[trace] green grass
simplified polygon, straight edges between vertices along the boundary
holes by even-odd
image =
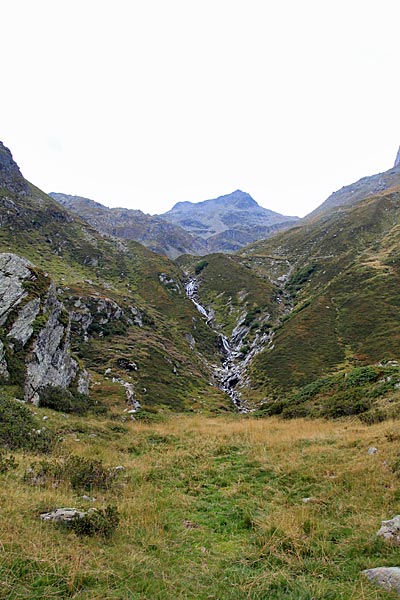
[[[258,420],[247,417],[214,418],[174,416],[157,423],[130,422],[120,425],[107,419],[68,417],[39,408],[39,417],[46,412],[49,424],[62,432],[63,441],[53,460],[67,452],[82,456],[84,466],[94,460],[109,466],[123,465],[125,469],[111,487],[92,489],[97,501],[88,504],[67,480],[31,485],[23,481],[24,470],[36,458],[18,453],[18,469],[1,475],[0,500],[2,504],[0,573],[2,582],[1,599],[61,598],[92,599],[229,599],[372,599],[396,597],[378,589],[361,577],[360,570],[374,566],[398,564],[398,548],[384,545],[374,537],[382,519],[398,513],[399,491],[394,471],[399,457],[395,433],[399,422],[367,426],[351,419],[338,422]],[[38,514],[55,506],[95,507],[102,509],[114,504],[120,516],[120,524],[111,536],[78,534],[39,520]],[[378,455],[368,456],[367,450],[370,445],[378,447]],[[302,502],[304,497],[314,498],[308,504]]]

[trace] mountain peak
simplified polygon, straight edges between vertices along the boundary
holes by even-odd
[[[394,167],[396,167],[400,165],[400,147],[399,147],[396,157],[394,165]]]
[[[16,162],[15,162],[9,149],[0,140],[0,186],[16,193],[27,193],[28,189],[28,184],[24,179]]]

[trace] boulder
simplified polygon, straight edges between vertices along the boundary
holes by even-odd
[[[81,519],[86,516],[87,512],[80,511],[75,508],[58,508],[46,513],[41,513],[40,518],[44,521],[48,521],[69,526],[77,519]]]
[[[400,567],[378,567],[376,568],[368,569],[361,572],[368,578],[368,579],[388,591],[395,591],[400,594]]]
[[[386,542],[395,544],[400,546],[400,515],[396,515],[391,519],[386,521],[382,521],[381,527],[377,533],[377,536],[382,537]]]

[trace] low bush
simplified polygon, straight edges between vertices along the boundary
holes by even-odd
[[[78,535],[83,536],[85,535],[90,536],[97,535],[108,538],[112,535],[118,526],[120,521],[119,514],[116,507],[108,505],[105,509],[91,509],[84,517],[75,519],[72,523],[71,529]]]
[[[69,413],[73,413],[81,416],[86,414],[90,411],[99,414],[107,413],[107,408],[96,400],[95,402],[90,396],[87,396],[77,392],[73,393],[64,388],[48,385],[40,390],[40,406],[52,409],[60,412]]]
[[[96,489],[107,489],[111,488],[119,472],[112,468],[104,466],[101,460],[90,459],[71,454],[67,459],[59,461],[56,460],[50,461],[43,460],[37,463],[33,463],[27,471],[24,478],[26,482],[36,485],[57,485],[63,482],[69,483],[73,489],[80,492],[89,491]]]
[[[204,260],[199,261],[195,266],[195,274],[198,275],[199,275],[204,268],[209,264],[207,260],[204,259]]]
[[[16,458],[12,455],[8,455],[8,456],[3,452],[5,451],[0,451],[0,474],[4,474],[11,470],[17,468],[18,464],[15,459]]]
[[[22,449],[42,453],[48,453],[53,449],[57,439],[54,433],[45,428],[34,416],[28,407],[14,400],[4,398],[0,398],[0,447],[7,448],[11,450]]]

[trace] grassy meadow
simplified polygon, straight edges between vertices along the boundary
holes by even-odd
[[[377,566],[398,566],[400,549],[385,545],[374,536],[382,521],[400,512],[400,430],[398,420],[367,425],[354,418],[337,421],[260,419],[244,416],[215,417],[178,415],[147,422],[63,415],[44,408],[35,410],[38,420],[47,415],[46,426],[62,438],[51,454],[45,457],[21,451],[11,452],[19,465],[1,474],[0,593],[1,599],[158,600],[194,599],[201,600],[269,599],[314,600],[394,598],[398,596],[375,587],[360,575],[361,570]],[[116,506],[121,521],[111,536],[82,535],[39,519],[39,514],[56,507],[101,508]],[[112,477],[89,486],[77,476],[91,460],[106,467],[124,466]],[[82,457],[73,474],[61,469],[71,455]],[[379,451],[367,454],[372,445]]]

